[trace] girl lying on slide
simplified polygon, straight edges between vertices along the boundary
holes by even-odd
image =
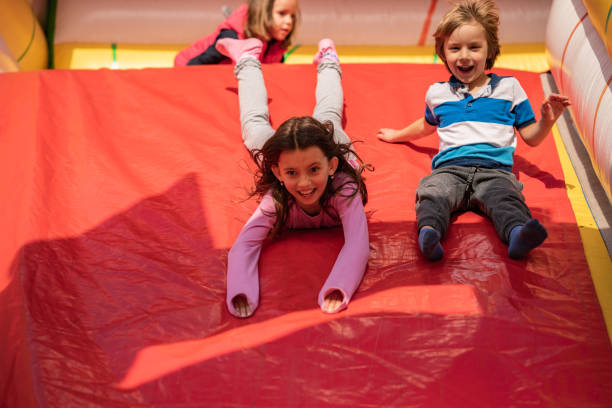
[[[343,100],[340,65],[333,42],[327,39],[320,42],[315,61],[317,68],[316,104],[312,117],[293,117],[282,123],[276,131],[270,126],[267,95],[259,59],[264,46],[259,39],[238,40],[222,39],[217,42],[217,49],[236,64],[234,70],[237,79],[243,140],[258,167],[253,194],[261,198],[259,206],[243,228],[229,253],[227,277],[227,307],[234,316],[245,317],[252,315],[258,305],[259,297],[258,264],[263,241],[278,234],[285,229],[332,227],[342,225],[345,241],[333,267],[318,296],[318,303],[324,312],[333,313],[345,309],[365,273],[369,252],[368,228],[363,206],[367,200],[367,192],[361,173],[365,167],[351,148],[351,142],[341,127]]]

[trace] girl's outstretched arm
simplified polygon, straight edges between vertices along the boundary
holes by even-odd
[[[400,130],[387,128],[381,128],[377,133],[377,137],[385,142],[394,143],[408,142],[428,135],[432,133],[436,130],[436,126],[429,124],[424,118],[420,118],[406,127]]]
[[[531,146],[536,146],[539,144],[546,138],[554,124],[566,107],[570,105],[569,97],[557,94],[550,94],[543,102],[541,108],[541,120],[519,129],[519,133],[524,141]]]
[[[258,207],[241,231],[238,237],[229,252],[228,259],[226,304],[230,313],[238,317],[250,317],[258,306],[259,298],[259,287],[258,264],[263,242],[274,224],[276,217],[268,215],[275,213],[273,198],[269,195],[265,195]]]
[[[318,296],[318,303],[324,312],[333,313],[338,312],[346,308],[363,277],[369,257],[369,241],[367,221],[362,202],[362,196],[358,193],[352,197],[341,197],[352,190],[355,186],[348,184],[330,202],[337,210],[342,222],[344,237],[344,244],[329,275]]]

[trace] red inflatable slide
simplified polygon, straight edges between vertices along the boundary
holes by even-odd
[[[261,303],[253,318],[234,319],[225,307],[225,274],[228,250],[257,203],[246,199],[254,168],[241,140],[235,80],[230,65],[171,69],[30,72],[0,75],[0,129],[0,191],[2,195],[0,279],[0,407],[612,407],[612,350],[595,293],[552,136],[535,149],[519,141],[514,166],[532,213],[547,227],[550,238],[523,261],[510,260],[489,221],[471,212],[459,216],[444,239],[445,259],[434,264],[421,258],[416,243],[414,197],[418,180],[428,173],[438,144],[435,136],[405,145],[384,144],[374,137],[379,126],[401,127],[424,113],[424,94],[429,84],[449,76],[442,65],[344,65],[346,130],[363,159],[376,169],[366,174],[369,193],[370,258],[366,275],[347,310],[333,316],[321,313],[315,299],[344,240],[341,229],[292,232],[265,246],[260,263]],[[315,67],[298,65],[267,65],[263,68],[267,83],[272,121],[276,126],[291,116],[311,114],[314,103]],[[518,77],[537,111],[543,97],[539,75],[516,71],[494,70]]]

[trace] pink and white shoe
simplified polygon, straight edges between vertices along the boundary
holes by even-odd
[[[253,58],[258,60],[262,52],[263,44],[260,39],[254,38],[242,39],[244,40],[229,38],[222,38],[217,41],[215,47],[220,53],[230,58],[234,64],[238,63],[242,58]]]
[[[313,62],[317,66],[321,61],[326,60],[331,60],[339,63],[339,59],[337,53],[334,42],[330,38],[325,38],[320,41],[318,45],[318,52],[315,56]]]

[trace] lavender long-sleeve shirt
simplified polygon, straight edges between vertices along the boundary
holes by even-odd
[[[355,188],[354,184],[345,185],[330,199],[327,211],[323,210],[317,215],[311,216],[306,213],[295,203],[290,208],[286,227],[290,229],[298,229],[331,227],[342,225],[344,234],[344,244],[328,277],[318,295],[318,304],[322,305],[324,297],[336,289],[342,292],[344,299],[339,311],[346,307],[361,281],[366,268],[369,254],[369,243],[367,222],[360,193],[356,194],[352,197],[342,197],[350,194]],[[239,294],[245,294],[252,311],[257,308],[259,301],[259,288],[258,265],[262,244],[276,221],[275,208],[271,194],[267,193],[252,216],[246,223],[229,253],[228,262],[226,304],[231,314],[238,315],[232,304],[232,299]],[[348,180],[348,176],[338,174],[333,184],[340,185]]]

